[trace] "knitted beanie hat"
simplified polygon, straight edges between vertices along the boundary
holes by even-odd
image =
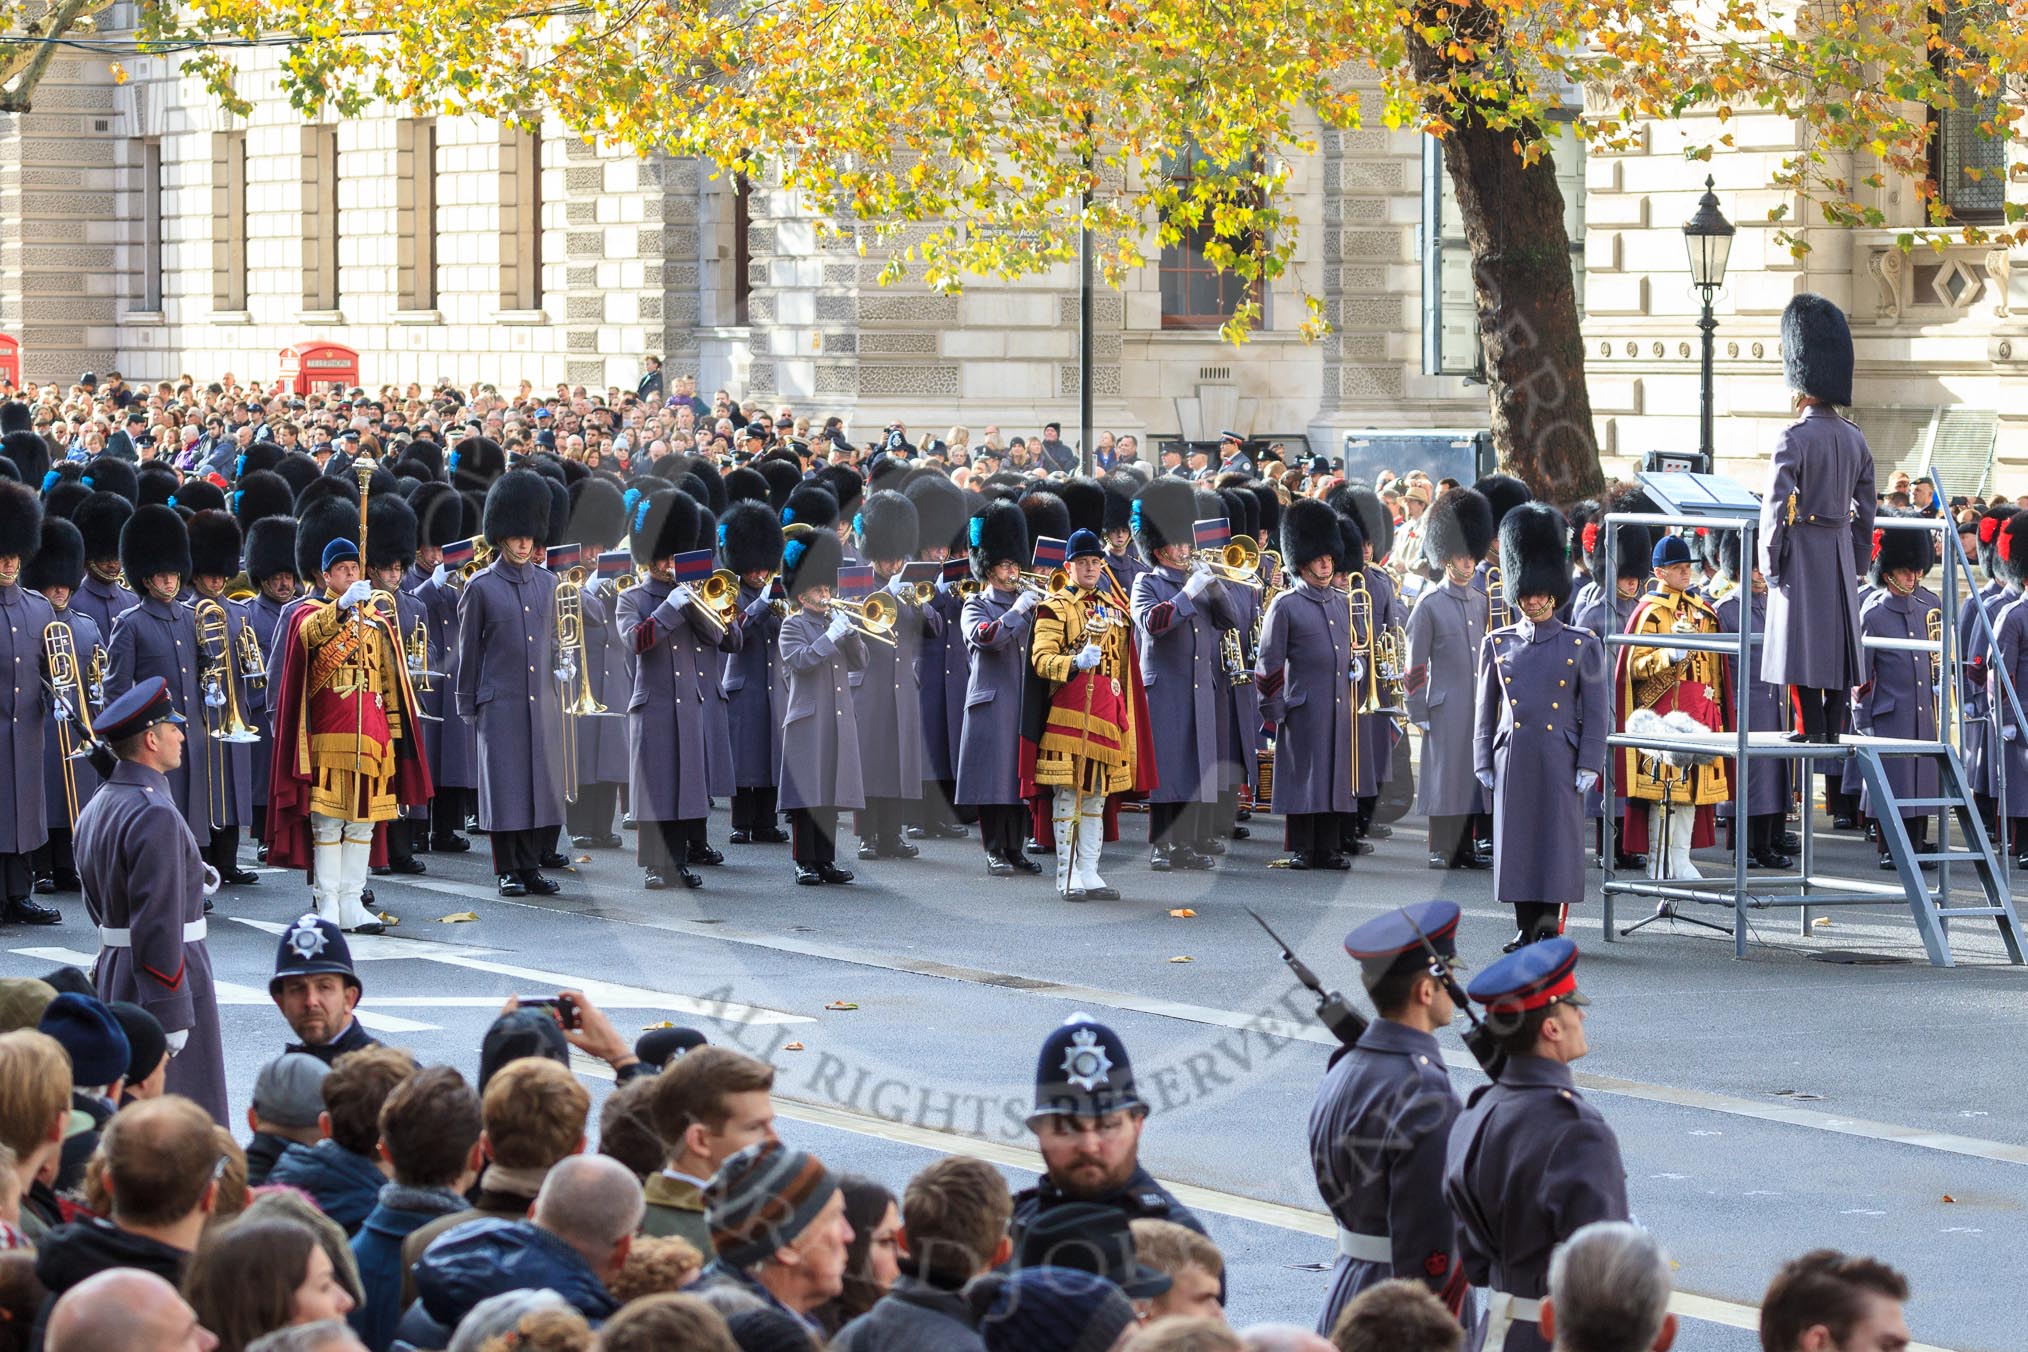
[[[988,1352],[1108,1352],[1122,1332],[1137,1321],[1133,1305],[1123,1290],[1104,1278],[1079,1270],[1039,1265],[1014,1271],[989,1273],[971,1283],[965,1294]]]
[[[816,1218],[839,1187],[837,1177],[814,1156],[776,1142],[762,1142],[739,1151],[724,1162],[703,1191],[707,1222],[717,1256],[734,1268],[749,1268],[793,1242]]]

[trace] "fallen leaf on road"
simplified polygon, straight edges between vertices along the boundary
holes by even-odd
[[[1168,961],[1173,964],[1182,963],[1190,963],[1195,960],[1191,956],[1179,956],[1171,957]]]
[[[579,855],[574,862],[577,864],[586,864],[591,862],[589,855]]]
[[[1949,1194],[1944,1194],[1942,1197],[1942,1202],[1948,1204],[1955,1204],[1955,1198]]]
[[[825,1010],[840,1011],[847,1011],[860,1009],[857,1003],[844,1001],[831,1001],[825,1006]]]
[[[1827,916],[1814,918],[1812,922],[1813,927],[1820,928],[1827,928],[1832,927],[1833,922],[1831,918]]]
[[[673,1021],[666,1020],[641,1026],[642,1032],[671,1028],[676,1026]]]
[[[377,919],[386,925],[391,926],[397,926],[400,922],[400,918],[385,912],[378,912]]]
[[[804,1044],[799,1041],[793,1041],[783,1045],[783,1050],[788,1051],[800,1051],[805,1050]]]
[[[1171,918],[1195,918],[1196,913],[1193,909],[1187,908],[1171,909],[1168,913]]]
[[[479,918],[475,911],[466,911],[443,916],[438,918],[438,923],[450,924],[455,923],[476,922]]]

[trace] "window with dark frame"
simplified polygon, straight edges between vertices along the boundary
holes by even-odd
[[[1987,224],[2005,219],[2006,142],[1981,130],[1999,111],[2000,95],[1982,99],[1966,80],[1952,78],[1952,91],[1957,107],[1930,107],[1929,171],[1940,199],[1957,221]],[[1975,9],[1953,9],[1940,17],[1946,43],[1962,46],[1966,27],[2000,16]],[[1938,76],[1946,75],[1946,55],[1940,50],[1932,60]]]
[[[1163,245],[1159,265],[1162,328],[1180,330],[1217,329],[1231,320],[1243,301],[1262,301],[1264,291],[1259,280],[1250,281],[1230,269],[1221,270],[1206,259],[1206,248],[1218,237],[1209,219],[1183,229],[1178,242]],[[1216,166],[1200,165],[1193,152],[1171,168],[1170,180],[1186,200],[1199,171],[1211,172]]]
[[[735,326],[747,326],[750,322],[750,305],[752,289],[750,240],[752,183],[745,174],[735,174],[733,178],[732,229],[732,270],[733,322]]]
[[[140,310],[158,314],[163,308],[164,205],[162,146],[158,137],[142,140],[142,210],[143,226]]]

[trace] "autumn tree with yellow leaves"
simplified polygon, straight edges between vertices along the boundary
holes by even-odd
[[[1989,107],[1982,132],[2007,142],[2016,137],[2028,59],[2028,0],[1851,0],[1045,0],[296,0],[201,0],[145,7],[148,39],[191,46],[185,70],[236,104],[234,42],[289,40],[282,86],[304,113],[352,115],[375,103],[528,122],[548,115],[578,133],[650,152],[703,156],[744,175],[774,174],[837,226],[871,236],[921,223],[889,267],[953,289],[969,278],[1020,275],[1076,258],[1080,226],[1094,233],[1098,269],[1109,283],[1208,222],[1208,259],[1250,281],[1285,277],[1303,225],[1285,206],[1289,162],[1315,149],[1319,127],[1354,128],[1367,116],[1440,136],[1473,258],[1492,425],[1503,461],[1552,499],[1579,498],[1601,483],[1562,206],[1544,134],[1572,90],[1583,92],[1581,132],[1595,148],[1629,148],[1649,121],[1699,115],[1719,150],[1730,117],[1750,110],[1798,119],[1804,148],[1781,172],[1793,219],[1880,224],[1871,189],[1892,178],[1920,184],[1932,227],[1907,238],[2021,239],[2021,209],[1987,231],[1953,222],[1928,174],[1931,108]],[[1245,302],[1225,331],[1242,342],[1261,312]],[[1303,332],[1324,333],[1330,317],[1306,295]]]

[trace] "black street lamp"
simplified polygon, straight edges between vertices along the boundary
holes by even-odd
[[[1692,282],[1702,295],[1702,368],[1700,412],[1700,450],[1705,458],[1705,472],[1715,470],[1713,415],[1713,377],[1716,321],[1713,312],[1714,295],[1723,283],[1736,228],[1723,216],[1713,189],[1714,179],[1707,175],[1706,190],[1698,202],[1696,211],[1683,227]]]

